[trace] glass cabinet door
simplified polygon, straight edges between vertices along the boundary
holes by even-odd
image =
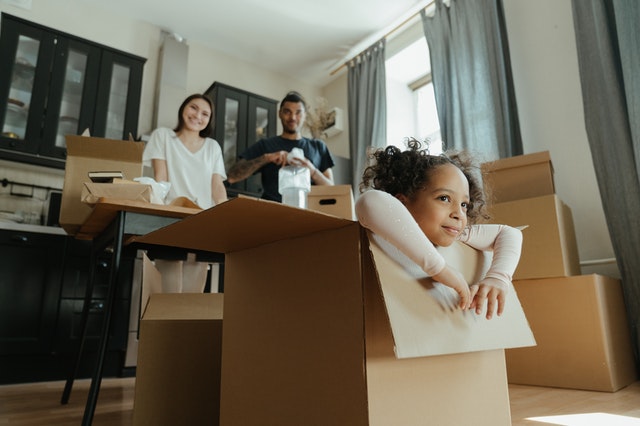
[[[119,139],[123,137],[124,131],[125,116],[127,100],[128,86],[130,75],[130,69],[120,64],[114,64],[112,70],[108,103],[107,110],[107,121],[105,137],[112,139]]]
[[[251,96],[248,101],[248,117],[249,127],[247,133],[246,145],[249,146],[263,138],[275,136],[276,132],[276,108],[273,102],[255,96]],[[251,193],[261,194],[263,189],[260,175],[257,174],[249,177],[246,181],[246,190]]]
[[[226,98],[224,106],[224,136],[222,141],[219,141],[223,148],[223,156],[226,171],[232,166],[233,166],[236,160],[238,143],[239,130],[238,126],[239,120],[239,109],[240,107],[238,99]]]
[[[18,41],[17,49],[12,68],[13,69],[10,80],[9,96],[7,100],[7,106],[3,120],[2,135],[6,137],[18,139],[25,139],[28,113],[31,102],[36,66],[38,58],[38,52],[40,44],[39,40],[20,35]]]
[[[46,75],[49,71],[48,66],[52,54],[54,41],[43,32],[17,23],[3,21],[0,37],[0,60],[2,64],[0,71],[0,147],[28,153],[36,153],[40,136],[40,120],[43,110],[47,87],[38,83],[40,76]]]
[[[95,135],[111,139],[128,139],[130,134],[135,138],[136,137],[143,67],[144,63],[114,52],[103,52],[100,71],[100,77],[103,83],[98,86],[94,124]]]
[[[95,108],[96,81],[89,76],[96,74],[99,68],[100,52],[95,46],[74,40],[57,37],[55,55],[53,59],[47,108],[43,132],[43,139],[49,143],[43,143],[40,149],[40,153],[45,156],[63,159],[66,154],[66,135],[76,135],[81,133],[91,125]]]
[[[68,54],[68,58],[64,73],[64,80],[61,100],[59,117],[55,140],[55,146],[61,148],[66,148],[65,134],[79,134],[79,124],[80,112],[82,104],[82,92],[85,81],[87,62],[87,54],[78,50],[70,49]]]

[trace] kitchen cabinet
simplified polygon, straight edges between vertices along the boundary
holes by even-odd
[[[127,139],[130,134],[137,136],[137,130],[144,59],[3,13],[0,36],[0,60],[3,64],[0,75],[0,158],[64,169],[66,151],[65,134],[81,134],[87,128],[93,136],[115,139]]]
[[[212,99],[215,106],[214,137],[222,147],[226,171],[235,163],[238,155],[242,153],[246,148],[262,138],[275,136],[277,131],[277,101],[220,83],[215,81],[205,93]],[[262,193],[262,185],[260,181],[260,175],[256,174],[243,181],[228,185],[227,190],[230,197],[242,194],[260,197]]]
[[[0,230],[0,237],[0,323],[0,356],[11,355],[22,355],[47,352],[52,344],[58,311],[57,307],[59,298],[66,237],[62,235],[52,235],[11,230]]]
[[[71,370],[78,347],[81,328],[81,317],[86,286],[90,273],[91,241],[81,241],[65,235],[18,231],[0,228],[0,384],[18,383],[66,379]],[[94,289],[87,327],[87,337],[78,377],[90,377],[95,367],[106,296],[109,270],[109,255],[99,260],[95,273]],[[131,293],[130,280],[120,287],[114,310],[114,323],[104,366],[104,376],[120,376],[126,373],[124,363],[128,340]],[[133,259],[123,258],[120,266],[124,275],[129,277],[133,270]]]

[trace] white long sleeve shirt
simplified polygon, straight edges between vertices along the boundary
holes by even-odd
[[[386,192],[377,190],[369,190],[361,195],[357,201],[355,207],[356,216],[362,225],[394,246],[415,263],[429,276],[438,275],[445,267],[445,260],[426,236],[408,210],[397,198]],[[520,258],[522,242],[522,234],[520,230],[506,225],[488,224],[470,225],[460,236],[460,241],[478,250],[493,252],[492,262],[485,277],[498,279],[509,289],[513,274]]]

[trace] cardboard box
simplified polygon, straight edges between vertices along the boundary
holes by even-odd
[[[555,191],[552,166],[549,151],[534,153],[506,158],[482,164],[481,168],[485,185],[491,195],[492,203],[498,203],[554,194]]]
[[[291,425],[312,424],[341,425],[423,425],[426,418],[432,424],[510,425],[510,414],[503,348],[535,344],[515,292],[510,292],[504,316],[490,320],[454,308],[456,297],[452,290],[426,278],[411,277],[399,264],[375,244],[357,222],[262,200],[236,198],[149,234],[134,239],[143,242],[225,253],[225,290],[220,425]]]
[[[337,185],[333,186],[317,185],[312,185],[308,197],[307,209],[334,215],[335,216],[347,219],[355,220],[354,200],[351,185]]]
[[[218,293],[157,293],[151,295],[140,324],[140,331],[133,414],[133,425],[218,425],[219,414],[223,295]]]
[[[84,187],[84,183],[89,181],[88,172],[99,170],[115,170],[122,171],[127,179],[131,179],[142,176],[142,155],[144,148],[144,143],[138,142],[106,139],[86,136],[66,135],[67,155],[65,166],[65,174],[60,212],[59,224],[69,235],[75,235],[81,225],[91,213],[92,207],[81,200],[82,191]]]
[[[510,383],[600,391],[616,391],[636,381],[637,377],[629,329],[620,281],[610,277],[595,274],[570,277],[514,281],[515,286],[538,344],[536,347],[512,349],[506,351],[508,379]]]
[[[81,202],[92,205],[98,202],[99,198],[106,198],[141,201],[151,203],[151,196],[152,192],[151,185],[136,183],[101,183],[85,182],[81,194]]]
[[[579,257],[571,210],[556,194],[496,204],[490,207],[491,222],[515,226],[529,225],[523,232],[523,243],[521,259],[514,275],[514,279],[528,279],[580,275]]]

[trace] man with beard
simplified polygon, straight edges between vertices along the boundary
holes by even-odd
[[[315,185],[333,185],[333,171],[334,161],[326,145],[322,140],[303,137],[301,133],[306,115],[306,103],[300,94],[296,92],[289,92],[280,103],[279,116],[283,129],[282,134],[274,137],[262,139],[246,149],[227,173],[229,183],[234,183],[245,179],[260,171],[263,190],[262,198],[273,201],[282,202],[282,197],[278,190],[278,174],[281,167],[291,164],[308,168],[310,172],[311,183]],[[287,163],[287,154],[295,147],[302,149],[305,158],[292,158]]]

